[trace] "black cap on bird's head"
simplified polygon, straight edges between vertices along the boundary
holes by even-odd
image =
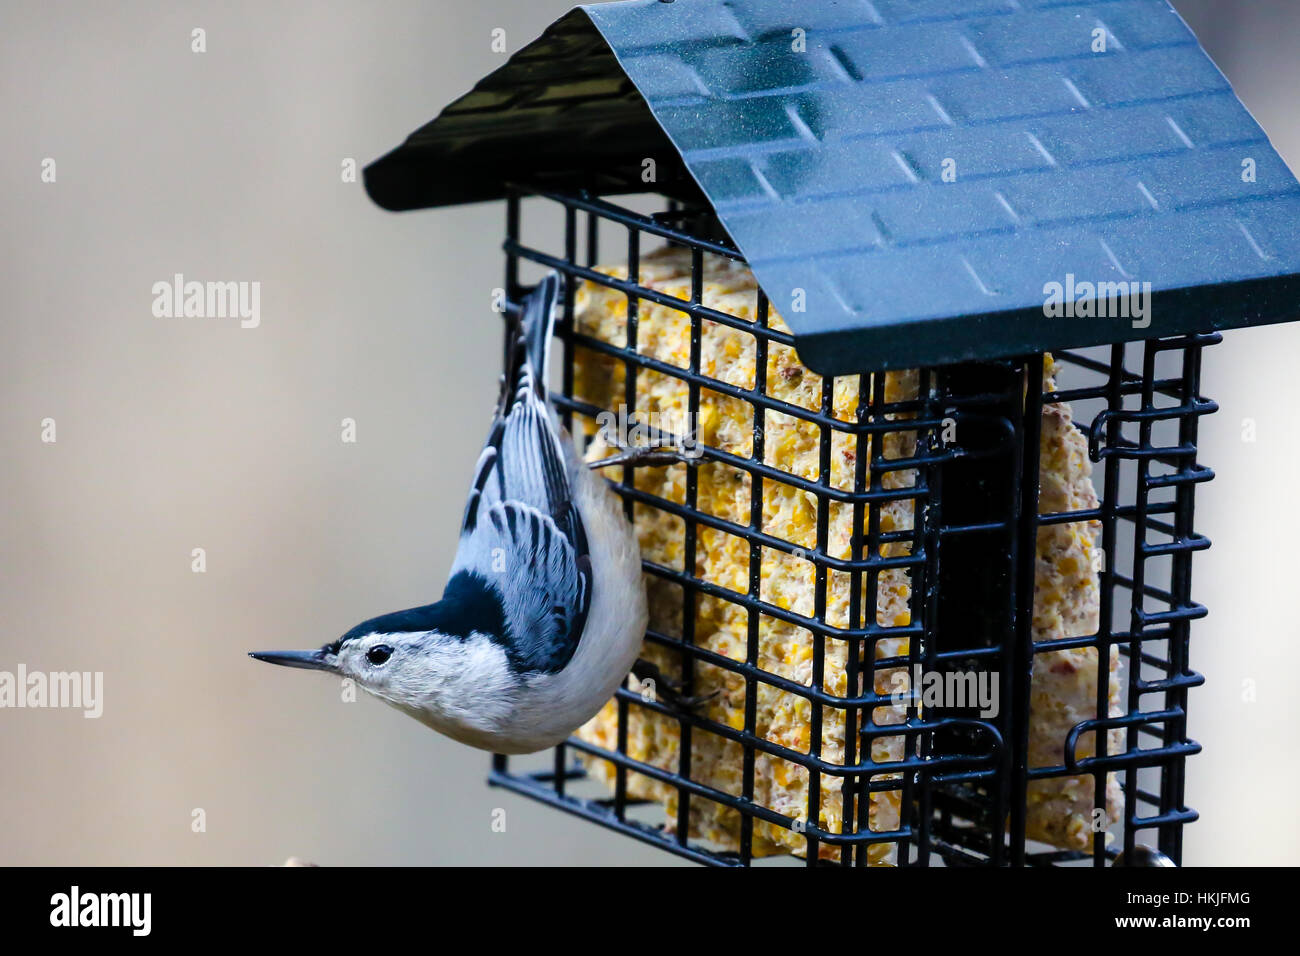
[[[441,602],[382,615],[358,624],[335,641],[315,650],[262,651],[248,653],[254,659],[283,666],[339,673],[351,668],[341,666],[345,656],[371,668],[380,668],[393,656],[395,645],[433,633],[455,638],[464,638],[475,632],[496,636],[505,634],[505,623],[500,600],[481,578],[463,571],[451,577]]]
[[[344,648],[357,644],[365,637],[378,634],[400,635],[404,629],[416,630],[412,621],[408,620],[411,611],[403,611],[374,618],[357,625],[338,639],[315,650],[297,650],[249,652],[249,656],[257,660],[294,668],[319,670],[338,673]],[[369,651],[371,664],[381,664],[388,658],[383,652],[385,645],[379,645]]]
[[[415,622],[410,619],[412,611],[403,611],[372,618],[357,625],[336,640],[315,650],[298,650],[249,652],[249,656],[257,660],[289,667],[339,672],[341,657],[344,647],[354,644],[369,635],[377,633],[391,634],[415,629]]]

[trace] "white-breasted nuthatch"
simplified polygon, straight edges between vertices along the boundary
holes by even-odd
[[[648,620],[638,541],[617,497],[581,461],[553,411],[547,392],[548,353],[561,278],[553,272],[526,297],[519,322],[512,322],[500,403],[469,494],[456,555],[442,601],[369,619],[318,650],[253,652],[255,659],[288,666],[322,670],[351,678],[364,689],[456,740],[496,753],[528,753],[556,745],[598,712],[631,671],[656,678],[658,692],[670,703],[680,702],[668,681],[637,657]],[[636,449],[596,462],[595,467],[617,464],[661,464],[680,455]]]

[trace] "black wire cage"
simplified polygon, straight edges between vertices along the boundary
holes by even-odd
[[[834,413],[835,380],[821,382],[822,407],[810,410],[773,397],[764,380],[770,343],[791,344],[791,336],[768,326],[768,303],[760,290],[755,322],[710,308],[702,302],[707,258],[744,259],[718,232],[708,211],[673,203],[648,216],[590,195],[513,191],[507,201],[507,293],[512,309],[522,300],[521,261],[569,276],[560,324],[562,388],[553,398],[575,435],[591,434],[602,411],[575,394],[575,365],[585,350],[622,364],[626,418],[638,419],[638,375],[648,371],[680,381],[689,397],[687,421],[699,420],[701,392],[723,394],[750,407],[753,451],[747,458],[699,445],[700,464],[685,470],[685,500],[675,501],[638,489],[628,467],[618,487],[627,504],[660,510],[681,520],[685,560],[676,568],[646,560],[646,574],[676,585],[682,602],[682,633],[649,632],[646,639],[677,654],[688,693],[696,661],[744,679],[744,722],[739,728],[657,702],[627,687],[618,691],[614,748],[575,736],[537,769],[517,769],[520,758],[495,757],[490,781],[698,861],[731,866],[751,863],[755,819],[797,833],[808,863],[865,864],[872,846],[899,865],[1104,862],[1145,843],[1177,863],[1183,825],[1197,817],[1184,803],[1183,763],[1200,748],[1186,736],[1187,690],[1203,681],[1189,666],[1189,624],[1206,613],[1191,597],[1191,556],[1210,544],[1193,530],[1194,488],[1213,474],[1196,461],[1197,420],[1217,407],[1199,394],[1200,354],[1219,334],[1188,335],[1054,354],[1064,386],[1044,392],[1042,354],[921,369],[915,399],[888,401],[885,373],[856,375],[859,400],[847,421]],[[1037,541],[1045,527],[1097,524],[1099,626],[1094,634],[1034,642],[1033,630]],[[1034,766],[1029,758],[1031,686],[1037,657],[1090,647],[1103,662],[1117,649],[1123,672],[1097,667],[1096,717],[1070,729],[1056,761]],[[1039,448],[1043,409],[1065,401],[1077,411],[1100,485],[1094,507],[1040,512]],[[1087,780],[1096,808],[1106,808],[1109,774],[1117,774],[1123,794],[1117,829],[1103,810],[1081,850],[1060,850],[1026,841],[1026,815],[1031,782],[1054,778]],[[909,688],[902,723],[876,723],[871,715],[894,698],[873,688],[901,670],[906,674],[984,673],[999,682],[1000,711],[985,718],[967,708],[922,708],[920,687]],[[816,608],[808,617],[762,599],[762,559],[766,548],[801,556],[815,569]],[[767,619],[781,619],[813,635],[813,680],[808,687],[758,666],[760,625]],[[763,522],[763,483],[789,484],[817,498],[816,543],[812,549],[769,533]],[[758,373],[749,389],[710,376],[700,368],[700,341],[714,323],[752,335]],[[765,420],[772,413],[794,417],[817,429],[821,468],[812,480],[785,470],[764,452]],[[793,750],[763,737],[755,724],[759,684],[809,701],[812,720],[807,750]],[[637,350],[638,314],[651,303],[690,317],[690,362],[682,369]],[[736,605],[747,617],[747,645],[735,659],[695,645],[691,631],[702,594]],[[714,465],[747,473],[751,506],[747,524],[728,521],[696,508],[697,471]],[[749,552],[747,589],[731,591],[694,571],[701,528],[743,539]],[[573,291],[591,282],[625,297],[626,339],[614,345],[575,328]],[[808,802],[801,815],[782,814],[754,800],[754,767],[761,754],[804,769]],[[664,714],[679,726],[678,760],[672,768],[636,759],[627,750],[628,723],[637,708]],[[666,243],[690,252],[690,298],[674,299],[637,282],[642,250]],[[705,733],[736,743],[743,770],[740,792],[728,792],[692,777],[692,741]],[[725,851],[690,837],[691,804],[709,801],[738,814],[738,847]],[[910,580],[909,618],[897,627],[876,622],[876,589],[884,568],[902,569]],[[640,774],[676,791],[673,825],[655,825],[658,804],[629,796],[628,776]],[[548,243],[521,235],[522,204],[554,204],[563,223]],[[831,506],[851,508],[855,533],[846,557],[827,546]],[[821,752],[822,715],[833,710],[852,728],[838,761]],[[851,489],[831,486],[831,458],[835,435],[857,450]],[[827,648],[845,646],[849,691],[837,693],[823,684]],[[836,573],[849,577],[848,622],[828,620],[828,577]],[[876,503],[906,500],[916,517],[911,528],[883,531]],[[901,810],[896,826],[871,829],[866,807],[883,793],[895,795]],[[597,270],[602,248],[627,257],[625,279]],[[818,825],[824,793],[842,802],[838,828]],[[896,760],[873,759],[871,739],[900,741]],[[592,762],[608,763],[613,793],[587,780]],[[905,437],[914,453],[889,458],[885,436]],[[902,657],[878,653],[878,644],[887,638],[906,638]],[[1075,752],[1084,734],[1098,741],[1089,757]],[[678,445],[683,436],[653,432],[652,441]],[[891,489],[886,476],[901,473],[910,480]]]
[[[1300,297],[1300,187],[1185,25],[1163,0],[1110,3],[1095,25],[1071,5],[1016,4],[994,12],[933,0],[877,5],[768,0],[632,0],[576,8],[365,172],[368,195],[390,211],[504,199],[505,311],[515,314],[532,283],[552,269],[566,276],[553,399],[581,450],[600,457],[612,422],[636,422],[641,441],[690,448],[692,463],[623,470],[616,488],[640,534],[652,617],[643,652],[695,707],[674,706],[651,685],[631,680],[592,722],[547,756],[494,757],[489,781],[698,862],[727,865],[800,857],[809,865],[1095,865],[1181,862],[1183,826],[1197,818],[1184,795],[1188,691],[1203,681],[1191,667],[1192,555],[1210,545],[1194,528],[1194,490],[1213,473],[1197,461],[1198,421],[1217,407],[1201,394],[1201,353],[1226,328],[1296,319]],[[1122,300],[1115,282],[1149,290],[1144,319],[1049,316],[1048,280],[1072,284],[1077,274],[1107,281],[1063,293],[1072,305]]]

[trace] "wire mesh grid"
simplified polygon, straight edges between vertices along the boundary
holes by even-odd
[[[674,479],[645,482],[629,466],[615,487],[639,529],[668,526],[678,555],[645,554],[652,611],[646,649],[673,663],[687,697],[703,675],[722,694],[698,708],[674,708],[635,683],[621,689],[602,715],[545,759],[495,756],[490,781],[701,863],[740,866],[771,857],[834,865],[1103,864],[1144,830],[1156,829],[1159,849],[1178,860],[1182,824],[1196,817],[1182,802],[1182,761],[1199,748],[1186,738],[1186,690],[1202,680],[1187,665],[1188,624],[1205,612],[1190,599],[1190,556],[1209,544],[1192,530],[1194,486],[1212,475],[1195,461],[1196,421],[1215,407],[1199,395],[1199,356],[1210,335],[908,372],[877,372],[812,382],[813,401],[793,401],[780,382],[794,368],[792,339],[761,290],[754,289],[752,314],[732,314],[707,301],[709,263],[744,261],[704,206],[675,204],[644,214],[593,196],[520,189],[506,201],[506,308],[515,310],[528,287],[523,270],[566,274],[557,409],[581,446],[614,411],[634,421],[647,403],[646,382],[671,383],[683,399],[687,435],[644,428],[650,442],[690,443],[699,463],[660,470]],[[1087,633],[1060,634],[1040,624],[1042,551],[1056,529],[1095,538],[1095,618]],[[1056,412],[1071,405],[1101,493],[1053,511],[1041,489],[1043,429],[1077,429]],[[1097,688],[1090,717],[1063,728],[1044,757],[1032,694],[1052,668],[1089,666]],[[1087,833],[1035,843],[1063,790],[1087,790]],[[706,344],[720,331],[743,337],[753,375],[738,383],[705,362]],[[926,675],[966,675],[995,691],[996,708],[922,694]],[[575,303],[582,284],[619,300],[616,336],[579,321]],[[714,442],[696,432],[703,408],[742,408],[745,441]],[[667,246],[690,264],[679,289],[642,279],[658,248]],[[678,317],[681,360],[665,355],[642,334],[647,315]],[[774,520],[772,495],[802,496],[812,510],[807,537]],[[782,600],[771,585],[793,565],[806,566],[811,608]],[[815,446],[815,464],[800,470],[771,441],[794,428]],[[797,635],[797,669],[772,664],[771,647],[775,634]],[[726,475],[735,483],[731,509],[717,507],[713,490]],[[613,371],[594,392],[581,379],[596,367]],[[524,230],[524,207],[535,208],[542,228]]]

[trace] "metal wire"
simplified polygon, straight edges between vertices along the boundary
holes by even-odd
[[[704,446],[702,462],[744,473],[750,482],[747,520],[731,520],[699,510],[697,469],[688,467],[680,502],[638,488],[630,466],[616,486],[630,519],[646,508],[665,513],[681,526],[683,562],[676,568],[645,560],[645,572],[681,592],[681,633],[650,630],[646,639],[680,659],[683,694],[690,695],[699,665],[729,671],[744,682],[743,718],[737,728],[619,690],[613,751],[574,736],[536,767],[525,759],[494,756],[489,781],[699,863],[746,866],[756,861],[756,821],[799,834],[805,863],[860,866],[891,845],[898,865],[1102,865],[1151,831],[1160,851],[1179,861],[1183,826],[1197,817],[1184,803],[1184,761],[1200,747],[1186,737],[1187,691],[1203,679],[1189,668],[1190,624],[1206,612],[1191,599],[1191,555],[1210,544],[1193,530],[1195,486],[1213,475],[1196,461],[1197,421],[1217,407],[1200,395],[1200,352],[1219,336],[1197,335],[1055,354],[1055,386],[1043,389],[1043,355],[918,371],[915,397],[887,401],[885,374],[862,370],[852,415],[836,415],[834,380],[824,379],[816,410],[775,398],[767,379],[770,343],[791,347],[793,337],[769,323],[770,303],[760,291],[753,322],[704,304],[706,256],[743,261],[706,209],[674,203],[657,215],[643,215],[590,195],[534,191],[518,185],[506,200],[506,311],[515,315],[528,286],[523,269],[557,269],[568,277],[561,323],[563,382],[554,399],[567,424],[606,412],[575,394],[575,364],[583,353],[621,364],[625,374],[620,400],[635,414],[640,371],[670,378],[685,386],[690,423],[699,422],[702,391],[744,403],[753,413],[750,455]],[[1035,564],[1040,533],[1063,524],[1080,529],[1092,522],[1100,544],[1098,632],[1035,642]],[[1038,767],[1030,761],[1031,681],[1042,656],[1082,649],[1097,656],[1096,717],[1071,728],[1057,762]],[[1040,431],[1045,412],[1063,402],[1072,404],[1100,485],[1097,505],[1068,512],[1039,513]],[[1107,808],[1108,774],[1117,774],[1123,793],[1118,825],[1105,818],[1087,836],[1088,851],[1047,847],[1026,840],[1032,788],[1059,777],[1090,777],[1094,807]],[[893,699],[878,682],[903,667],[910,674],[977,668],[995,675],[1003,706],[988,718],[908,700],[903,723],[877,722],[876,711]],[[720,381],[700,367],[706,322],[752,335],[756,365],[751,388]],[[772,482],[810,494],[816,505],[815,545],[805,548],[764,528],[764,490]],[[599,340],[574,326],[574,291],[582,281],[613,290],[626,298],[626,337],[622,343]],[[812,679],[805,684],[761,668],[763,621],[782,621],[811,635]],[[818,473],[812,479],[791,473],[766,453],[767,424],[774,413],[817,428]],[[801,556],[813,565],[813,615],[779,606],[764,595],[764,553]],[[689,362],[682,368],[645,354],[639,334],[642,303],[674,309],[689,319]],[[758,698],[764,688],[808,703],[809,743],[803,752],[766,738],[758,725]],[[747,543],[746,587],[735,591],[703,578],[695,565],[704,533],[730,535]],[[703,598],[726,601],[744,612],[744,655],[738,660],[699,643],[696,612]],[[758,760],[787,762],[807,775],[807,798],[798,818],[765,805],[755,796]],[[629,725],[638,709],[662,714],[678,727],[678,756],[670,767],[629,755]],[[688,249],[691,265],[689,299],[641,284],[647,240]],[[692,776],[694,734],[712,734],[736,747],[740,784],[734,793]],[[721,848],[693,834],[694,809],[710,801],[735,814],[734,844]],[[904,624],[877,621],[881,575],[906,574],[910,619]],[[637,779],[657,782],[677,793],[671,827],[660,804],[632,798]],[[851,508],[853,533],[843,554],[829,541],[831,507]],[[525,236],[524,204],[559,215],[560,230]],[[854,455],[851,488],[832,483],[832,456],[838,441]],[[871,806],[887,795],[901,806],[897,826],[872,830]],[[829,648],[843,646],[846,683],[842,693],[825,686]],[[841,756],[827,756],[822,733],[831,712],[847,727]],[[880,516],[888,502],[911,503],[911,528],[886,530]],[[625,277],[599,272],[600,249],[614,247],[627,259]],[[831,614],[830,580],[848,576],[847,613]],[[823,795],[841,808],[838,827],[822,826]],[[886,440],[910,435],[915,451],[887,456]],[[588,768],[604,761],[610,786],[589,778]],[[1114,648],[1124,662],[1116,685],[1107,664]],[[903,639],[899,654],[882,652],[886,638]]]

